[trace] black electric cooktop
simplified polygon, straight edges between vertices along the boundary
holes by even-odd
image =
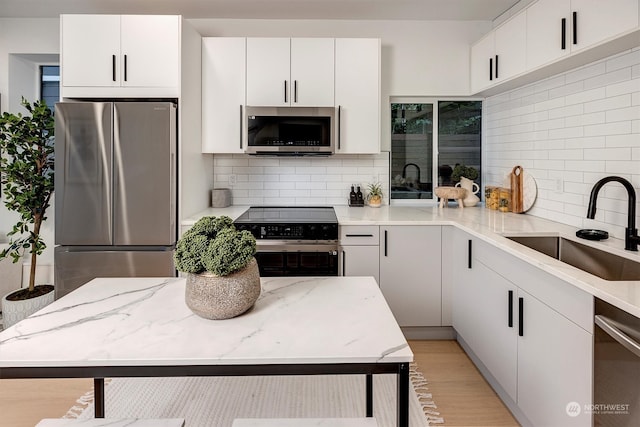
[[[334,209],[330,207],[297,207],[253,206],[234,221],[237,229],[250,231],[258,239],[333,240],[338,240],[338,222]]]

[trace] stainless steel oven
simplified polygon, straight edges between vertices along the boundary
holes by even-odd
[[[238,230],[248,230],[256,237],[257,245],[256,257],[262,277],[285,276],[338,276],[338,225],[333,207],[251,207],[234,222]]]
[[[595,311],[594,350],[594,392],[593,407],[585,409],[592,411],[594,426],[640,426],[640,319],[601,300],[596,299]]]

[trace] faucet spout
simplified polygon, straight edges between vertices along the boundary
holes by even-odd
[[[587,212],[587,218],[591,219],[595,218],[597,198],[600,190],[606,183],[614,181],[622,184],[628,192],[628,198],[627,227],[625,230],[625,250],[637,251],[640,241],[635,224],[636,218],[636,193],[632,184],[627,180],[618,176],[608,176],[599,180],[594,186],[591,191]]]

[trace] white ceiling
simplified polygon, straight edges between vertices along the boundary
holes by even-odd
[[[0,0],[0,17],[56,17],[62,13],[162,14],[182,14],[185,18],[294,19],[414,20],[493,20],[516,4],[520,0]]]

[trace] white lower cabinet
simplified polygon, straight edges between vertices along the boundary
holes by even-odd
[[[441,226],[380,226],[380,287],[400,327],[441,326],[442,301],[441,276]]]
[[[339,274],[343,276],[373,276],[379,284],[380,283],[378,258],[379,254],[379,226],[340,226],[340,245]]]
[[[491,375],[499,387],[498,392],[508,406],[514,406],[533,426],[591,426],[591,416],[583,411],[577,415],[566,410],[574,402],[582,408],[592,402],[592,330],[587,319],[593,319],[593,298],[584,292],[491,245],[457,229],[454,234],[454,246],[457,256],[454,266],[453,291],[453,325],[457,333]]]

